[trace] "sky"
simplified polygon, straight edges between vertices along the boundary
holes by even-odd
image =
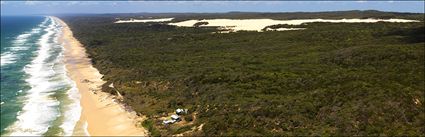
[[[305,12],[328,11],[359,10],[375,10],[386,11],[405,12],[424,13],[424,1],[342,1],[1,1],[1,15],[43,15],[85,13],[126,13],[149,12],[153,13],[176,12],[225,12],[234,11],[257,12],[294,12],[301,11]]]

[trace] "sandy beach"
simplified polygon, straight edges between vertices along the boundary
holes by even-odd
[[[60,37],[58,42],[63,43],[65,49],[64,56],[64,60],[69,77],[75,82],[81,95],[81,101],[82,111],[80,119],[75,128],[73,135],[86,136],[84,135],[97,136],[146,136],[148,132],[140,126],[140,122],[145,118],[138,117],[135,112],[130,112],[125,110],[123,105],[116,102],[116,97],[104,92],[99,91],[101,86],[105,81],[101,80],[102,75],[92,65],[89,58],[87,56],[84,47],[74,38],[72,33],[68,26],[60,19],[55,17],[53,18],[63,26],[61,39]]]

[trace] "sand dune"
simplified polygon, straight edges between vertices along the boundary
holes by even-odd
[[[257,31],[261,32],[263,28],[267,26],[280,24],[297,25],[308,23],[319,22],[342,23],[365,23],[388,22],[396,22],[400,23],[413,22],[420,22],[416,20],[398,19],[376,19],[371,18],[367,19],[307,19],[285,20],[261,19],[214,19],[192,20],[188,20],[179,22],[171,23],[167,23],[170,25],[174,25],[182,27],[193,27],[195,23],[202,22],[209,22],[205,25],[199,25],[201,26],[218,27],[222,27],[219,29],[226,30],[222,32],[245,31]],[[158,22],[164,22],[171,21],[175,18],[162,18],[158,19],[140,19],[120,20],[114,23],[135,23]],[[280,31],[295,30],[301,30],[305,28],[279,28],[277,29],[267,29],[270,30]]]
[[[139,23],[154,22],[165,22],[170,21],[175,18],[161,18],[159,19],[137,19],[123,20],[119,20],[114,23]]]
[[[171,25],[175,25],[181,27],[193,27],[194,24],[200,22],[208,22],[208,24],[200,25],[202,27],[220,27],[224,33],[228,32],[241,31],[256,31],[261,32],[263,28],[267,26],[281,24],[296,25],[300,25],[306,23],[320,22],[341,23],[366,23],[387,22],[397,22],[401,23],[412,22],[420,22],[416,20],[398,19],[374,19],[370,18],[368,19],[307,19],[285,20],[261,19],[214,19],[192,20],[188,20],[179,22],[169,23],[167,24]],[[162,18],[158,19],[140,19],[120,20],[114,23],[135,23],[158,22],[165,22],[173,20],[175,18]],[[269,30],[281,31],[296,30],[302,30],[305,28],[279,28],[277,29],[266,29]]]
[[[182,27],[192,27],[195,23],[200,22],[208,22],[208,25],[199,25],[202,26],[216,26],[223,27],[223,29],[230,29],[234,31],[239,31],[243,30],[248,31],[260,31],[267,26],[279,24],[298,25],[305,23],[319,22],[342,23],[374,23],[382,21],[383,22],[399,22],[403,23],[408,22],[420,22],[415,20],[397,19],[308,19],[286,20],[282,20],[262,19],[206,19],[202,20],[190,20],[174,23],[169,23],[170,25],[174,25]],[[299,30],[302,28],[283,28],[279,29],[275,29],[278,31],[295,30]]]

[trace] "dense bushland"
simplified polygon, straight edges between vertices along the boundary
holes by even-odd
[[[211,34],[216,28],[204,28],[200,27],[186,28],[151,23],[113,24],[113,15],[107,16],[63,16],[62,19],[69,24],[74,34],[85,46],[96,68],[98,68],[108,82],[103,86],[104,91],[115,93],[106,86],[112,83],[125,97],[124,101],[139,113],[150,117],[143,125],[157,135],[167,135],[181,133],[204,123],[202,131],[192,132],[188,135],[359,135],[421,135],[425,134],[424,90],[424,41],[424,23],[312,23],[305,26],[307,30],[275,32],[241,32],[225,34]],[[175,125],[164,127],[157,118],[175,110],[177,108],[188,108],[193,117],[193,124],[185,126]]]

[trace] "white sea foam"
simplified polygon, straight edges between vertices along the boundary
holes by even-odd
[[[18,35],[12,43],[15,45],[22,45],[24,44],[29,40],[27,39],[35,34],[41,33],[40,32],[43,27],[45,27],[46,22],[48,21],[47,17],[41,24],[34,28],[29,32],[24,33],[20,35]]]
[[[9,50],[9,51],[2,53],[0,59],[1,57],[1,61],[0,66],[2,66],[10,64],[15,63],[19,57],[19,53],[16,53],[23,50],[27,50],[30,48],[30,44],[26,44],[31,36],[32,36],[41,32],[41,27],[45,27],[45,25],[49,19],[47,17],[42,23],[35,28],[34,28],[29,32],[24,32],[24,33],[17,36],[12,42],[12,46],[8,48]]]
[[[80,105],[80,98],[81,98],[77,88],[75,82],[68,78],[67,80],[72,86],[72,88],[71,89],[67,91],[68,96],[72,101],[72,103],[67,106],[66,105],[65,119],[61,126],[60,126],[63,130],[64,132],[64,136],[71,136],[74,130],[75,126],[80,118],[80,116],[82,109]]]
[[[61,136],[71,136],[74,130],[76,124],[80,118],[80,116],[82,109],[80,105],[80,95],[76,86],[76,83],[67,76],[67,71],[63,62],[63,55],[64,49],[63,45],[58,44],[58,39],[60,36],[62,27],[52,19],[49,19],[50,23],[45,30],[47,33],[41,36],[38,43],[39,49],[35,52],[37,56],[33,60],[29,65],[25,66],[24,70],[29,77],[25,81],[31,86],[30,90],[26,91],[27,94],[25,98],[23,110],[18,115],[18,120],[11,126],[7,128],[11,136],[20,135],[42,135],[48,131],[50,126],[51,128],[54,120],[58,120],[58,118],[63,117],[63,123],[56,125],[63,129]],[[66,95],[70,102],[65,104],[61,104],[60,101],[51,96],[56,92],[67,88]],[[63,106],[64,111],[61,114],[60,106]]]
[[[0,65],[3,66],[9,64],[14,63],[16,59],[16,55],[11,52],[5,52],[1,54],[0,61]]]
[[[80,103],[80,99],[81,97],[76,85],[75,81],[72,80],[68,77],[67,72],[68,72],[64,64],[63,63],[63,58],[64,58],[63,54],[64,50],[65,50],[63,45],[56,45],[61,48],[61,52],[58,58],[57,57],[57,62],[59,63],[57,71],[61,74],[60,76],[63,81],[63,82],[72,87],[66,92],[68,96],[68,97],[71,101],[71,103],[64,107],[66,111],[64,113],[65,117],[64,118],[64,122],[59,126],[63,129],[64,133],[64,136],[71,136],[74,130],[75,126],[80,118],[81,113],[82,109]],[[56,26],[57,30],[55,42],[58,43],[58,39],[62,34],[61,29],[62,31],[62,26]]]
[[[11,126],[7,128],[11,133],[10,135],[14,136],[31,135],[41,135],[45,133],[51,125],[51,122],[57,118],[60,114],[58,110],[60,102],[53,97],[50,96],[54,94],[52,88],[54,88],[56,83],[49,81],[49,78],[53,76],[55,72],[50,65],[53,63],[48,63],[44,62],[49,58],[49,51],[52,47],[52,43],[49,43],[49,38],[53,36],[54,32],[54,27],[55,23],[51,18],[51,24],[44,30],[48,32],[44,36],[43,34],[38,43],[39,47],[37,54],[33,61],[24,68],[25,73],[29,76],[25,81],[30,85],[31,89],[27,91],[27,95],[25,97],[24,106],[21,112],[17,117],[17,121]]]
[[[47,22],[52,18],[48,18],[46,17],[44,21],[38,26],[41,27],[46,27]]]
[[[25,46],[13,46],[15,47],[10,47],[8,48],[12,51],[20,51],[27,50],[31,47]]]
[[[90,136],[89,132],[88,131],[88,123],[86,120],[83,126],[85,135],[86,136]]]

